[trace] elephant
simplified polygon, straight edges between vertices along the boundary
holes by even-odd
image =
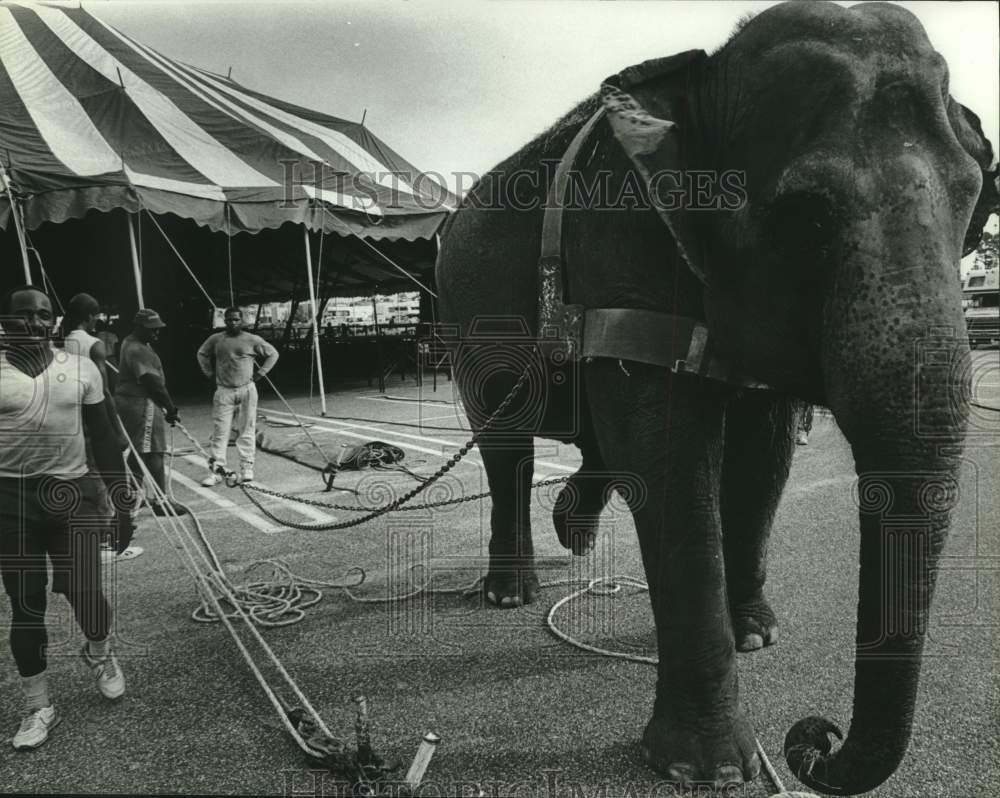
[[[489,567],[482,587],[491,603],[511,609],[535,600],[539,589],[530,522],[534,437],[574,443],[583,460],[557,497],[551,516],[561,543],[578,555],[589,551],[611,490],[620,492],[634,519],[655,623],[659,657],[654,703],[639,746],[644,762],[673,782],[725,787],[753,779],[760,770],[752,727],[740,700],[735,654],[775,644],[779,626],[765,594],[767,538],[790,468],[800,403],[828,407],[855,457],[860,544],[853,714],[846,738],[832,721],[812,716],[794,723],[785,740],[786,761],[802,782],[821,793],[849,795],[871,790],[895,773],[908,747],[937,560],[948,532],[969,408],[969,355],[961,304],[958,260],[975,247],[996,196],[993,150],[976,116],[949,95],[947,67],[913,14],[892,4],[789,3],[770,7],[743,23],[716,53],[694,50],[626,68],[532,142],[477,181],[442,228],[436,271],[440,319],[448,328],[454,378],[481,452],[492,498]],[[545,214],[561,207],[554,261]],[[552,188],[571,148],[564,195]],[[558,280],[545,282],[554,262]]]

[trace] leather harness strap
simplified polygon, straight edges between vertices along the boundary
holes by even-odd
[[[578,131],[559,163],[549,189],[543,220],[539,276],[538,331],[543,343],[561,352],[559,360],[601,357],[640,362],[745,387],[764,388],[768,386],[748,378],[713,353],[709,331],[703,322],[692,318],[654,311],[630,308],[584,308],[581,304],[566,303],[566,288],[562,247],[562,222],[569,176],[579,153],[595,127],[606,114],[602,106]]]
[[[578,131],[559,163],[550,186],[544,211],[539,269],[539,333],[543,340],[552,340],[564,343],[568,350],[566,354],[571,360],[580,357],[583,332],[583,305],[565,303],[565,284],[563,270],[562,237],[563,212],[570,172],[575,163],[577,155],[593,129],[605,115],[603,105]]]
[[[580,129],[574,137],[559,163],[549,190],[543,221],[541,249],[541,262],[556,261],[561,265],[562,259],[562,215],[570,172],[575,163],[578,153],[599,121],[605,116],[605,109],[602,105]]]

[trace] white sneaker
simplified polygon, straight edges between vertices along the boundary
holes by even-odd
[[[37,748],[47,740],[49,733],[61,720],[54,706],[50,706],[37,710],[28,715],[22,720],[18,731],[11,741],[14,748],[18,750],[27,750]]]
[[[120,698],[125,692],[125,679],[117,660],[112,651],[100,659],[92,657],[89,652],[89,644],[85,643],[81,650],[81,657],[85,663],[90,668],[96,679],[98,688],[102,695],[109,700]]]
[[[254,473],[252,469],[242,469],[240,475],[240,482],[250,482],[254,481]]]
[[[219,484],[222,480],[221,476],[213,472],[201,481],[201,486],[206,487],[212,487]]]
[[[145,552],[142,546],[131,545],[118,555],[117,560],[122,561],[134,559],[140,556]]]

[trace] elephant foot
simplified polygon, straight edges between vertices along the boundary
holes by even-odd
[[[556,500],[552,515],[555,529],[559,540],[563,547],[570,550],[574,555],[581,556],[587,555],[595,547],[600,514],[606,503],[607,478],[588,474],[582,476],[578,471],[562,488]]]
[[[712,732],[693,729],[690,723],[681,723],[670,717],[653,717],[648,723],[643,736],[641,751],[644,761],[654,770],[682,788],[710,788],[716,790],[731,789],[755,778],[760,772],[760,760],[756,753],[755,737],[749,722],[741,710],[726,728]]]
[[[730,601],[730,614],[735,639],[736,649],[741,652],[755,651],[776,644],[778,640],[778,626],[775,614],[761,592],[760,590],[748,600]]]
[[[483,590],[488,600],[493,604],[501,608],[516,608],[534,601],[539,590],[539,581],[532,563],[522,566],[499,568],[492,565],[483,584]]]
[[[563,547],[569,550],[576,556],[585,556],[593,550],[596,542],[598,523],[598,519],[592,518],[583,519],[571,517],[569,513],[565,513],[557,511],[553,511],[553,521],[558,538]]]

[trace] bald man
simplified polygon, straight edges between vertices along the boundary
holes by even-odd
[[[98,537],[107,515],[98,508],[95,481],[105,479],[109,496],[119,495],[123,480],[121,452],[115,448],[115,435],[108,422],[100,374],[91,360],[50,346],[55,318],[48,295],[36,286],[20,286],[0,300],[4,345],[0,352],[0,576],[10,604],[10,647],[21,679],[26,712],[11,743],[17,750],[31,750],[43,744],[60,719],[50,697],[47,671],[49,642],[45,624],[50,565],[53,592],[64,594],[87,641],[80,655],[91,671],[101,695],[112,701],[125,693],[125,680],[112,648],[111,608],[102,588]],[[100,475],[91,474],[86,461],[84,429],[88,431]]]

